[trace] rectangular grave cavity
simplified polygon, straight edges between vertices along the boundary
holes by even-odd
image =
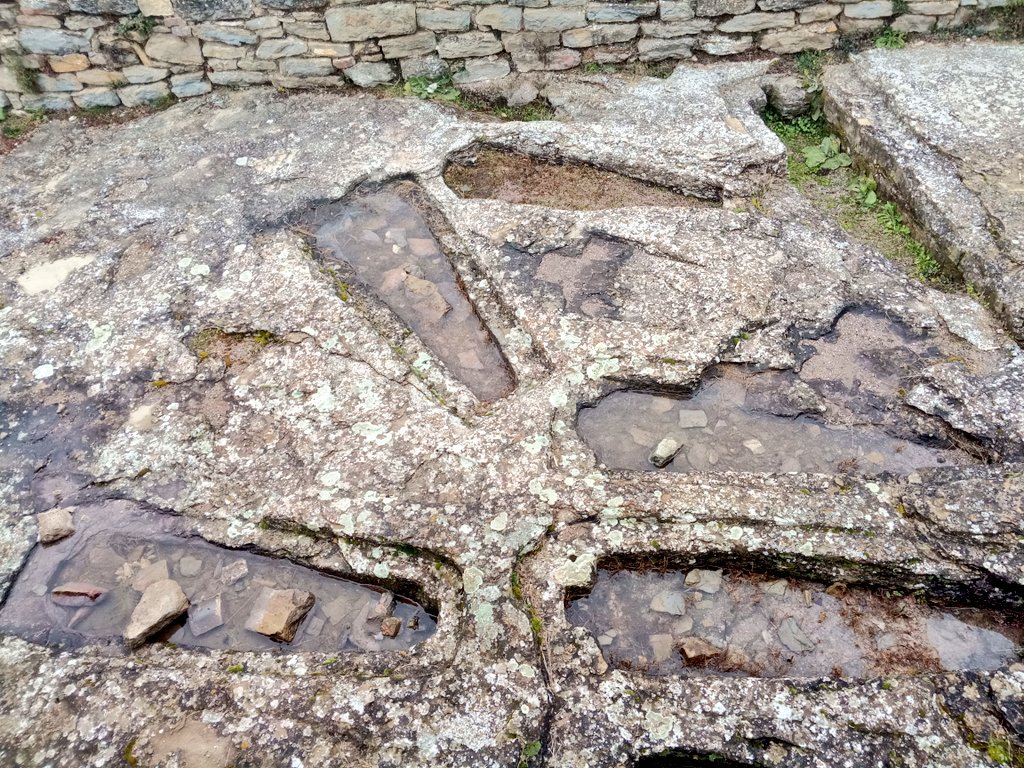
[[[348,199],[318,208],[307,217],[303,227],[313,234],[316,247],[323,259],[352,271],[355,281],[369,288],[404,322],[459,380],[482,401],[493,401],[510,393],[516,383],[497,341],[479,317],[457,273],[432,232],[425,217],[412,202],[420,197],[413,184],[401,183],[381,191],[353,195]]]
[[[53,544],[36,546],[0,612],[0,633],[16,635],[33,642],[74,647],[89,643],[124,643],[130,648],[161,639],[185,646],[250,651],[273,649],[326,652],[403,650],[414,646],[434,633],[437,624],[422,605],[384,589],[333,577],[280,559],[218,547],[195,537],[185,536],[180,519],[106,504],[77,509],[73,518],[73,534]]]
[[[913,675],[950,670],[993,670],[1017,661],[1024,630],[1019,612],[930,606],[918,595],[872,591],[712,567],[662,571],[622,570],[601,568],[590,593],[570,600],[566,610],[569,622],[592,632],[610,666],[654,675],[865,678],[886,675]]]
[[[806,358],[798,371],[758,371],[732,364],[711,369],[691,397],[648,391],[618,390],[579,410],[577,431],[602,464],[612,468],[680,472],[708,471],[845,473],[872,476],[885,472],[907,475],[915,470],[950,463],[977,464],[981,450],[952,434],[947,425],[907,407],[902,398],[913,376],[928,364],[955,358],[981,372],[998,363],[993,356],[974,353],[949,338],[916,334],[868,310],[845,313],[832,333],[801,346]]]
[[[544,158],[477,145],[452,157],[444,172],[445,183],[461,198],[498,199],[509,203],[534,205],[563,210],[601,210],[635,206],[668,207],[700,207],[717,206],[716,202],[678,193],[667,188],[589,165],[553,158]]]

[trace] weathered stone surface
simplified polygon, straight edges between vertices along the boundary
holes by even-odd
[[[700,39],[699,49],[711,55],[722,56],[734,55],[750,50],[753,46],[753,37],[748,36],[709,35]]]
[[[167,579],[151,583],[143,593],[131,616],[130,621],[124,632],[124,639],[129,648],[139,647],[150,637],[158,632],[183,614],[189,607],[188,599],[177,582]]]
[[[893,15],[893,4],[892,0],[862,0],[859,2],[844,5],[844,16],[853,19],[873,19],[887,17]]]
[[[926,33],[932,31],[935,25],[936,21],[935,17],[925,15],[905,14],[896,18],[891,25],[892,29],[907,33]]]
[[[232,19],[246,19],[252,15],[252,0],[171,0],[176,15],[188,21],[210,21]]]
[[[151,84],[135,85],[119,88],[117,92],[122,104],[126,106],[139,106],[160,101],[170,96],[169,84],[165,82],[156,82]]]
[[[804,9],[815,4],[818,0],[758,0],[757,6],[760,10],[767,11],[780,11]]]
[[[990,297],[993,307],[1019,338],[1024,336],[1024,284],[1017,278],[1024,264],[1024,219],[1019,175],[1024,164],[1013,117],[1024,107],[1018,64],[1021,51],[1013,46],[929,46],[893,52],[873,51],[860,55],[853,64],[831,71],[826,101],[828,113],[841,127],[854,150],[878,168],[901,170],[879,174],[884,194],[900,201],[923,226],[923,242],[958,268],[968,282]]]
[[[326,22],[332,40],[339,42],[350,42],[411,34],[416,32],[416,10],[414,4],[402,2],[386,2],[367,6],[343,6],[330,9],[325,15]]]
[[[175,12],[171,0],[137,0],[140,13],[146,16],[161,17],[174,15]]]
[[[695,19],[687,21],[675,22],[646,22],[641,24],[641,34],[646,37],[653,37],[666,39],[687,36],[691,37],[714,29],[715,23],[709,19]]]
[[[59,111],[68,110],[73,108],[73,102],[71,96],[57,93],[31,94],[25,93],[21,95],[22,106],[26,109],[36,109],[46,111]]]
[[[83,109],[88,109],[100,107],[112,107],[119,106],[121,102],[117,94],[113,89],[100,87],[90,87],[77,92],[73,95],[73,99],[76,106]]]
[[[606,45],[624,42],[634,39],[637,35],[639,30],[639,24],[594,24],[582,29],[565,31],[562,35],[562,44],[568,47],[589,47],[597,45]]]
[[[68,54],[78,52],[87,52],[89,48],[89,40],[84,36],[63,31],[32,27],[23,29],[18,34],[18,41],[23,48],[30,53],[51,54]]]
[[[132,587],[136,592],[144,593],[148,587],[157,582],[163,581],[170,578],[170,574],[167,561],[163,559],[144,566],[136,573],[132,583]]]
[[[140,12],[137,0],[68,0],[68,5],[71,11],[87,14],[100,14],[127,15],[136,14]]]
[[[194,33],[200,40],[220,43],[235,46],[239,46],[258,43],[259,38],[255,33],[240,27],[218,25],[208,23],[197,26]]]
[[[669,59],[689,58],[692,53],[691,47],[697,40],[690,38],[668,39],[657,39],[643,38],[638,43],[638,53],[641,61],[659,61]]]
[[[457,34],[440,36],[437,40],[437,51],[440,56],[445,59],[489,56],[501,52],[502,44],[494,34],[489,32],[468,32]]]
[[[577,50],[561,48],[536,52],[527,50],[512,52],[512,58],[517,70],[521,72],[546,71],[556,71],[570,69],[579,65],[582,59],[581,53]]]
[[[120,70],[115,71],[95,69],[90,69],[76,74],[77,79],[86,86],[104,86],[125,84],[128,82]]]
[[[391,82],[395,79],[395,72],[390,64],[384,63],[361,62],[344,69],[344,74],[355,84],[364,87],[370,87]]]
[[[470,29],[471,19],[471,12],[466,9],[427,9],[419,8],[416,16],[418,26],[424,29],[435,31],[464,31]]]
[[[38,541],[46,545],[63,539],[73,534],[75,530],[71,512],[68,508],[57,508],[37,515],[38,533]]]
[[[330,58],[285,58],[280,61],[280,72],[284,75],[298,77],[321,77],[335,74],[335,69]]]
[[[498,57],[491,57],[482,59],[467,59],[464,63],[464,68],[453,75],[453,83],[462,84],[502,78],[510,74],[510,64],[506,59]]]
[[[768,32],[761,36],[760,43],[761,49],[777,53],[797,53],[807,50],[826,50],[832,47],[837,38],[838,28],[833,22],[818,22],[820,23],[802,25],[792,29]]]
[[[481,29],[511,32],[516,32],[523,28],[523,8],[509,7],[501,5],[491,5],[480,9],[476,14],[474,20],[477,27]]]
[[[61,56],[49,56],[48,63],[53,71],[57,73],[62,73],[77,72],[89,68],[90,64],[88,58],[83,54],[68,54]]]
[[[661,468],[669,464],[682,447],[680,443],[672,438],[664,438],[658,442],[654,449],[649,456],[649,462],[656,467]]]
[[[625,23],[634,22],[640,19],[654,16],[658,13],[659,7],[658,3],[646,2],[630,2],[628,3],[589,3],[586,8],[586,21],[604,23]],[[572,26],[583,26],[582,22]],[[677,13],[682,12],[678,9],[674,9]]]
[[[380,45],[384,57],[389,59],[422,56],[432,53],[437,49],[437,40],[433,31],[423,31],[406,36],[381,40]]]
[[[163,68],[150,67],[140,65],[124,68],[121,73],[126,81],[131,84],[144,84],[156,82],[167,78],[169,71]]]
[[[315,597],[311,593],[295,589],[279,590],[264,588],[261,592],[246,623],[246,628],[275,640],[288,643],[293,640],[300,624],[315,602]]]
[[[308,44],[302,40],[294,38],[268,39],[260,43],[256,50],[256,57],[260,59],[275,59],[292,56],[297,56],[306,52],[308,48]]]
[[[792,75],[775,78],[766,88],[769,105],[785,118],[792,119],[806,112],[810,105],[810,96],[804,86],[802,78]]]
[[[39,89],[44,92],[62,92],[66,93],[81,90],[82,86],[74,74],[65,74],[52,76],[40,74],[36,76],[36,83]]]
[[[842,12],[842,6],[837,4],[827,3],[822,3],[801,9],[799,13],[799,19],[801,24],[806,24],[815,22],[826,21],[834,18]]]
[[[955,13],[960,7],[958,0],[927,0],[923,2],[913,2],[909,3],[909,14],[936,16],[947,15]]]
[[[173,64],[199,64],[204,63],[199,40],[195,38],[180,38],[174,35],[166,34],[158,34],[150,37],[145,46],[145,52],[152,59]]]
[[[559,32],[565,30],[585,26],[587,19],[583,9],[552,7],[550,8],[528,8],[524,10],[524,29],[528,31],[545,32]]]
[[[669,22],[676,21],[685,21],[694,18],[696,14],[696,4],[695,0],[660,0],[658,17],[663,21]]]
[[[718,29],[722,32],[731,33],[738,33],[751,32],[790,27],[794,26],[796,21],[794,12],[780,12],[778,13],[752,13],[736,16],[718,25]]]
[[[264,71],[238,71],[228,70],[226,71],[211,71],[208,76],[211,83],[218,85],[222,85],[232,87],[241,87],[262,84],[269,82],[269,75]]]
[[[696,5],[696,15],[701,16],[709,16],[738,15],[748,13],[754,10],[756,4],[755,0],[697,0]]]
[[[318,40],[325,41],[330,40],[330,36],[325,24],[321,22],[293,22],[284,24],[284,32],[289,35],[300,37],[307,40]]]

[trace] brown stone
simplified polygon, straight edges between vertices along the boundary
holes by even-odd
[[[89,68],[90,64],[88,57],[80,53],[73,53],[60,56],[49,56],[48,62],[53,71],[57,73],[65,73],[82,71]]]
[[[280,642],[290,642],[294,639],[300,623],[315,603],[315,597],[311,593],[295,589],[277,590],[264,587],[246,623],[246,628]]]

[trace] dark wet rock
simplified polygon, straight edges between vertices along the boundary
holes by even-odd
[[[300,624],[315,603],[315,597],[310,593],[295,589],[281,590],[263,588],[246,623],[246,628],[277,641],[288,643],[293,640]]]
[[[130,620],[123,634],[125,642],[131,648],[140,646],[148,639],[177,619],[188,610],[189,600],[176,581],[169,579],[165,579],[151,583],[143,593],[131,616]]]
[[[37,514],[38,530],[38,539],[40,543],[47,544],[58,541],[74,534],[75,529],[70,508],[58,508]]]

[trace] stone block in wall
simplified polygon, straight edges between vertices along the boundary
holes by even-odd
[[[326,57],[337,58],[351,55],[352,51],[352,44],[344,43],[339,43],[312,41],[308,44],[307,54],[316,57]]]
[[[585,26],[587,19],[582,8],[528,8],[524,10],[524,27],[525,31],[550,32],[559,32]]]
[[[69,15],[64,17],[63,24],[66,29],[73,31],[81,31],[106,26],[110,22],[102,17],[83,15]]]
[[[20,0],[19,7],[22,14],[30,15],[35,14],[42,14],[56,16],[61,16],[69,12],[69,8],[67,0]]]
[[[119,106],[121,102],[116,92],[112,88],[95,87],[84,89],[74,94],[72,98],[76,106],[83,109],[90,109]]]
[[[321,22],[297,22],[287,23],[283,25],[285,33],[305,39],[312,40],[329,41],[330,37],[325,25]]]
[[[90,64],[88,57],[85,54],[77,53],[48,57],[47,62],[51,70],[57,73],[65,73],[82,71],[89,68]]]
[[[277,72],[277,60],[267,60],[257,59],[253,56],[247,56],[245,59],[236,60],[238,69],[253,72]]]
[[[956,13],[951,16],[937,18],[935,28],[938,30],[955,29],[963,26],[971,21],[974,15],[974,9],[969,7],[961,7]],[[993,22],[988,23],[993,25]]]
[[[441,36],[437,43],[437,51],[442,58],[448,59],[482,57],[496,54],[502,51],[502,44],[494,34],[490,32],[475,31]]]
[[[251,0],[171,0],[176,15],[187,21],[209,21],[233,19],[246,19],[252,16],[252,5]]]
[[[29,16],[17,16],[15,19],[15,25],[22,28],[29,27],[38,27],[52,29],[60,29],[62,25],[60,19],[53,16],[35,15]]]
[[[718,25],[719,31],[727,33],[744,33],[761,31],[773,29],[793,27],[796,23],[796,17],[794,11],[784,12],[754,12],[733,17],[723,22]]]
[[[581,29],[565,31],[562,35],[562,45],[572,48],[585,48],[600,45],[606,45],[630,41],[636,37],[639,31],[639,24],[595,24]]]
[[[150,67],[142,65],[136,65],[122,70],[121,73],[125,80],[130,84],[146,84],[160,81],[166,79],[169,73],[168,69],[164,68]]]
[[[923,2],[909,2],[909,14],[937,16],[952,14],[956,12],[960,5],[959,0],[932,0]]]
[[[67,94],[57,93],[49,94],[22,94],[21,97],[22,108],[27,110],[60,111],[69,110],[73,108],[74,104],[71,96]]]
[[[909,33],[928,33],[932,31],[936,24],[936,17],[925,15],[909,14],[899,15],[891,24],[892,29],[900,32]]]
[[[128,107],[141,106],[169,98],[171,94],[168,82],[157,82],[149,84],[128,86],[118,89],[117,93],[123,105]]]
[[[270,73],[271,84],[278,88],[296,89],[311,88],[340,87],[347,84],[343,76],[336,74],[321,76],[290,76],[277,73]]]
[[[61,74],[52,76],[45,74],[38,74],[36,77],[36,83],[40,91],[47,93],[68,93],[82,90],[82,86],[74,74]]]
[[[511,53],[516,68],[519,72],[542,71],[557,71],[571,69],[579,65],[582,59],[581,53],[577,50],[560,48],[540,51],[524,50]]]
[[[750,50],[753,46],[753,37],[749,35],[737,37],[725,35],[710,35],[701,38],[697,47],[709,55],[718,56],[726,56],[739,54]]]
[[[308,48],[308,44],[303,40],[296,38],[283,38],[279,39],[271,39],[262,41],[257,48],[255,54],[258,59],[274,59],[292,56],[297,56],[306,52]]]
[[[245,29],[259,32],[260,31],[271,29],[276,29],[281,27],[281,23],[280,19],[274,16],[263,16],[247,20],[244,24]]]
[[[657,2],[635,2],[631,3],[589,3],[586,8],[586,19],[591,22],[622,23],[634,22],[640,19],[653,17],[658,13],[659,7]]]
[[[269,8],[286,11],[292,11],[313,10],[322,9],[328,6],[330,0],[259,0],[259,5]]]
[[[198,38],[181,38],[171,34],[155,34],[148,39],[144,51],[151,59],[174,64],[200,64],[204,61]]]
[[[468,59],[464,62],[463,68],[453,74],[452,81],[457,84],[464,84],[498,79],[508,76],[511,71],[510,63],[504,58],[496,56],[486,58]]]
[[[738,15],[748,13],[754,10],[756,4],[756,0],[697,0],[696,7],[696,16],[711,17],[725,15]]]
[[[140,13],[137,0],[68,0],[69,9],[73,12],[94,15],[104,14],[121,15],[132,15]]]
[[[214,42],[234,46],[238,46],[257,43],[258,39],[257,35],[252,31],[239,27],[206,23],[200,25],[193,30],[194,35],[204,42]]]
[[[838,33],[838,28],[834,22],[820,22],[800,26],[785,30],[765,33],[761,38],[759,44],[761,49],[775,53],[796,53],[807,50],[826,50],[832,47],[836,41]]]
[[[767,11],[776,11],[799,10],[819,2],[819,0],[757,0],[757,6],[760,10]]]
[[[522,29],[523,23],[523,9],[501,5],[494,5],[480,9],[474,17],[474,23],[479,29],[511,32],[516,32]]]
[[[599,64],[614,64],[626,62],[635,57],[635,47],[631,44],[618,44],[620,45],[600,46],[587,50],[584,55],[584,61],[592,61]]]
[[[138,0],[139,10],[144,16],[161,17],[173,16],[175,12],[171,0]]]
[[[120,71],[115,71],[96,69],[92,69],[77,73],[77,78],[83,85],[100,87],[121,85],[128,83]]]
[[[210,71],[209,78],[213,84],[231,87],[243,87],[247,86],[265,84],[270,81],[270,75],[265,72],[259,72],[235,70],[227,71]]]
[[[886,19],[863,19],[849,18],[845,16],[840,16],[836,22],[841,32],[848,35],[865,35],[882,29],[887,23]]]
[[[418,27],[433,31],[451,31],[455,32],[469,30],[471,22],[471,12],[466,9],[417,9],[416,16]]]
[[[662,0],[659,3],[659,18],[663,21],[686,21],[694,18],[696,14],[696,4],[695,0]]]
[[[671,39],[643,38],[638,41],[637,49],[639,60],[647,62],[673,59],[688,58],[692,56],[691,46],[696,42],[693,38],[677,38]]]
[[[547,7],[549,4],[548,0],[508,0],[508,4],[511,6],[516,6],[526,8],[532,8]]]
[[[413,77],[439,77],[449,72],[449,64],[435,54],[419,57],[411,57],[400,60],[401,75],[404,80]]]
[[[6,93],[0,90],[0,109],[6,109],[11,107],[12,103],[10,99]]]
[[[199,96],[208,93],[212,90],[212,86],[210,82],[205,79],[204,73],[189,73],[175,76],[171,78],[170,85],[172,94],[178,98],[186,98]]]
[[[414,56],[422,56],[432,53],[437,50],[437,41],[434,31],[422,31],[411,35],[385,39],[380,40],[380,45],[384,59],[399,59]]]
[[[830,3],[820,3],[803,9],[799,13],[799,22],[803,24],[830,20],[837,16],[842,10],[842,6]]]
[[[504,50],[511,53],[523,51],[538,51],[560,47],[561,34],[554,32],[545,33],[535,32],[523,32],[519,33],[502,35],[501,42]]]
[[[25,51],[32,53],[59,55],[78,52],[86,52],[90,50],[89,40],[86,36],[63,31],[38,28],[27,28],[20,31],[18,35],[18,41]]]
[[[325,15],[326,21],[332,40],[339,42],[351,42],[410,34],[417,32],[415,4],[408,2],[387,2],[366,6],[343,6],[330,9]]]
[[[395,72],[390,63],[380,62],[360,62],[344,70],[344,74],[355,84],[362,87],[371,87],[392,82],[395,78]]]
[[[294,77],[322,77],[334,74],[335,69],[330,58],[298,58],[284,58],[279,61],[279,70],[282,75]]]
[[[243,58],[246,54],[247,48],[244,47],[214,42],[207,42],[202,45],[202,53],[205,58],[232,59]]]
[[[716,24],[709,19],[694,19],[689,21],[673,22],[649,22],[640,24],[642,36],[666,39],[696,35],[702,32],[712,31]]]
[[[857,2],[844,5],[844,15],[850,19],[874,19],[888,17],[893,15],[893,4],[892,0],[861,0],[861,2]]]

